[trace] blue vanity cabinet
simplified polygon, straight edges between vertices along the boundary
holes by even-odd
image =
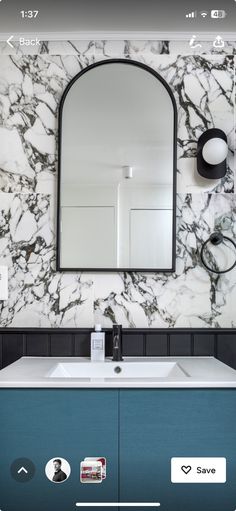
[[[0,510],[5,511],[74,511],[79,508],[74,507],[76,502],[118,501],[118,390],[44,389],[0,389],[0,411],[1,415],[0,428]],[[99,484],[80,484],[80,463],[84,457],[103,456],[107,458],[108,468],[108,478]],[[62,484],[51,483],[45,476],[45,465],[50,459],[64,457],[71,465],[71,477]],[[13,461],[19,458],[29,458],[35,464],[36,470],[35,476],[30,482],[24,483],[17,482],[11,477],[10,468]],[[94,507],[89,510],[95,511]]]
[[[234,511],[236,507],[236,390],[222,389],[75,389],[0,389],[0,443],[0,511],[76,511],[76,502],[161,502],[161,511]],[[171,457],[225,457],[227,461],[227,482],[223,484],[171,484]],[[81,484],[80,479],[80,463],[84,457],[107,457],[107,479],[99,484]],[[69,461],[72,470],[70,478],[62,484],[56,484],[49,481],[45,474],[45,466],[50,459],[62,457]],[[35,477],[28,483],[16,482],[11,475],[10,468],[13,461],[19,458],[29,458],[36,465]],[[139,507],[136,511],[146,511],[146,507]],[[90,507],[89,511],[95,511],[97,507]],[[129,507],[121,509],[128,511]]]
[[[161,503],[160,511],[234,511],[236,507],[236,389],[163,389],[131,390],[125,389],[120,391],[120,501],[149,502],[157,501]],[[171,484],[171,457],[225,457],[227,461],[227,482],[223,484]],[[138,509],[145,511],[147,507]]]

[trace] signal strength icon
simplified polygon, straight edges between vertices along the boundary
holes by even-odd
[[[197,16],[197,15],[196,11],[193,11],[191,12],[187,14],[186,13],[186,18],[196,18]]]

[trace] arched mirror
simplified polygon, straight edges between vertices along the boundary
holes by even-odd
[[[174,271],[175,263],[175,211],[176,177],[176,107],[173,95],[167,83],[152,69],[140,63],[129,60],[117,59],[102,61],[86,68],[75,77],[68,86],[61,101],[59,116],[59,162],[58,209],[57,269],[61,271]]]

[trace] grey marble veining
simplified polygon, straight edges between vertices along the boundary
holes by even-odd
[[[177,103],[178,111],[178,192],[183,193],[193,193],[201,191],[234,192],[234,105],[235,101],[234,94],[234,57],[227,55],[190,55],[184,56],[156,55],[143,53],[136,56],[137,60],[153,68],[165,79],[172,89]],[[228,167],[226,176],[220,181],[204,180],[196,173],[196,156],[197,140],[203,132],[212,127],[218,127],[227,133],[229,148]]]
[[[17,40],[13,40],[13,49],[5,42],[0,42],[0,54],[5,55],[12,55],[16,54],[20,55],[37,54],[66,55],[103,55],[109,57],[113,57],[116,55],[127,55],[134,59],[139,54],[145,54],[150,53],[155,55],[162,54],[185,55],[190,54],[195,55],[208,54],[236,54],[236,45],[235,41],[230,41],[224,40],[224,48],[215,48],[213,44],[215,38],[213,35],[211,40],[203,40],[200,38],[196,38],[197,47],[191,47],[190,40],[175,40],[171,41],[165,40],[110,40],[80,40],[48,41],[42,40],[38,46],[22,46]]]
[[[9,268],[9,299],[5,302],[0,302],[2,326],[77,326],[85,326],[93,321],[93,313],[92,294],[90,290],[92,283],[89,276],[79,274],[75,275],[55,273],[55,203],[52,195],[33,194],[12,194],[0,193],[1,210],[0,215],[0,256],[2,263],[7,264]]]
[[[107,327],[116,321],[126,327],[236,327],[236,322],[233,305],[236,297],[236,270],[221,277],[209,273],[200,265],[199,254],[201,244],[215,228],[222,229],[231,237],[236,236],[236,199],[234,193],[235,165],[234,83],[235,59],[232,55],[232,44],[227,45],[223,54],[215,52],[196,54],[187,50],[186,44],[154,41],[90,41],[84,42],[43,43],[37,54],[24,55],[21,49],[11,52],[0,44],[0,263],[9,265],[9,300],[0,304],[1,311],[0,322],[1,326],[69,326],[92,326],[96,321]],[[65,87],[79,71],[93,62],[113,57],[132,58],[151,66],[165,78],[174,92],[178,109],[178,187],[177,210],[177,261],[175,274],[141,274],[136,272],[107,274],[60,274],[55,271],[56,239],[56,184],[57,178],[58,106]],[[196,142],[201,133],[211,127],[220,127],[227,133],[230,148],[227,176],[219,181],[202,180],[196,173]]]
[[[107,276],[95,280],[95,313],[96,321],[103,321],[107,326],[111,326],[112,322],[120,322],[128,327],[201,327],[232,326],[236,324],[234,317],[232,299],[235,293],[236,269],[228,275],[220,276],[207,272],[200,262],[199,255],[202,243],[219,225],[223,218],[228,217],[229,223],[224,231],[227,235],[232,236],[235,228],[236,212],[236,205],[235,196],[226,194],[218,195],[199,194],[193,195],[178,195],[177,222],[177,254],[176,273],[170,275],[166,274],[139,274],[135,272],[117,275],[114,279],[112,289],[109,285],[109,277]]]
[[[58,107],[63,91],[71,79],[84,67],[92,63],[89,58],[81,59],[78,55],[58,56],[37,55],[19,56],[0,56],[0,134],[2,142],[0,148],[0,190],[8,193],[17,192],[27,193],[31,191],[39,193],[55,193],[55,179],[57,168],[57,145],[58,123],[57,117]]]
[[[198,55],[207,54],[205,55],[213,54],[218,55],[223,53],[226,54],[235,54],[236,49],[236,45],[234,41],[224,41],[224,48],[218,49],[213,46],[214,38],[213,36],[212,41],[206,41],[196,38],[196,43],[202,46],[194,48],[189,45],[190,41],[168,41],[154,40],[148,41],[144,40],[106,41],[95,41],[95,55],[101,53],[109,57],[111,57],[118,53],[122,53],[127,55],[134,59],[136,56],[148,54],[156,55],[160,54],[183,55]]]

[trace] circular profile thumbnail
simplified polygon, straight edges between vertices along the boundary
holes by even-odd
[[[56,484],[63,483],[69,478],[71,473],[71,469],[70,465],[67,460],[61,457],[55,457],[48,461],[45,468],[45,473],[47,477],[51,482]]]

